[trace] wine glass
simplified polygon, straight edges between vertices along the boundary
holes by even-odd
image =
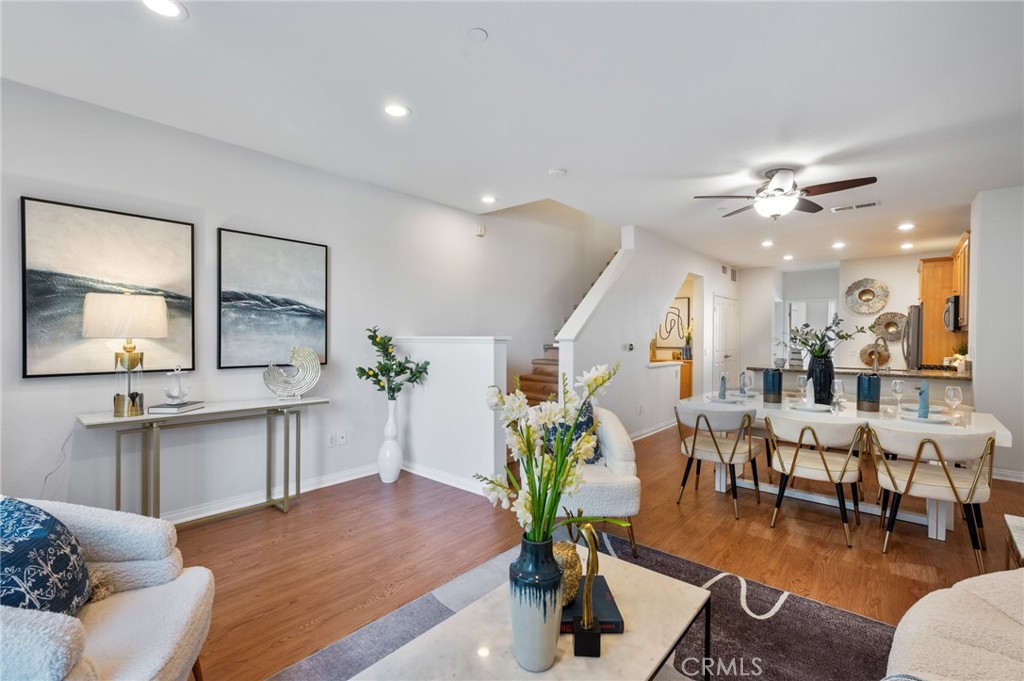
[[[962,389],[958,386],[947,386],[945,390],[945,401],[950,407],[954,423],[957,418],[957,408],[963,401]]]
[[[752,372],[743,372],[740,377],[740,386],[745,398],[745,402],[749,402],[751,398],[751,391],[754,385],[753,375]]]
[[[832,409],[833,413],[838,414],[842,407],[844,388],[843,380],[839,379],[834,379],[832,383],[832,391],[833,395],[832,404]]]
[[[891,386],[892,392],[896,400],[897,418],[901,418],[901,399],[905,389],[905,382],[901,379],[894,379]]]

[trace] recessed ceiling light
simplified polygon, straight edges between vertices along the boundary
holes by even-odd
[[[567,175],[567,171],[565,168],[557,167],[553,167],[548,170],[548,174],[551,176],[562,177]]]
[[[898,230],[903,231],[909,231],[914,229],[915,225],[912,223],[903,223],[898,226]]]
[[[481,201],[486,204],[492,204],[496,202],[496,197],[495,197],[491,195],[486,195],[481,197]]]
[[[840,241],[836,241],[838,242],[833,243],[831,247],[834,249],[841,249],[845,247],[845,243]]]
[[[899,247],[903,250],[909,250],[913,248],[913,244],[911,243],[904,243]]]
[[[467,37],[470,41],[481,43],[487,40],[489,36],[488,32],[484,29],[479,27],[473,27],[467,33]]]
[[[385,113],[390,116],[398,118],[407,117],[411,115],[411,109],[407,106],[399,104],[389,104],[384,107]]]
[[[188,11],[181,3],[176,0],[143,0],[144,5],[154,12],[168,18],[183,20],[188,17]]]
[[[774,242],[770,240],[765,240],[761,242],[761,246],[764,247],[770,247],[774,245]]]
[[[792,261],[794,258],[794,256],[789,254],[783,256],[783,260],[788,261]]]

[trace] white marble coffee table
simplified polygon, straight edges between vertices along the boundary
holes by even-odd
[[[618,679],[650,679],[657,673],[701,612],[705,612],[704,657],[710,658],[710,592],[603,554],[600,558],[600,574],[605,575],[624,619],[626,633],[602,635],[600,658],[574,657],[572,634],[560,634],[555,664],[543,673],[531,673],[519,667],[512,652],[508,584],[504,584],[355,676],[356,679],[401,679],[583,679],[591,681]],[[585,561],[586,550],[581,547],[580,552]]]
[[[1008,514],[1004,514],[1004,519],[1008,530],[1006,546],[1007,553],[1006,558],[1006,569],[1017,568],[1024,567],[1021,554],[1024,543],[1024,517],[1016,516]]]

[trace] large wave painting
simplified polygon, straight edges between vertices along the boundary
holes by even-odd
[[[228,290],[221,292],[220,304],[221,314],[221,367],[235,367],[288,363],[291,345],[310,347],[319,357],[321,362],[326,362],[326,311],[288,298],[240,291]]]

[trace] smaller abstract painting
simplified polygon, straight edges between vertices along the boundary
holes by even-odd
[[[260,235],[223,228],[218,230],[219,264],[219,339],[218,368],[265,367],[270,363],[288,365],[291,346],[304,346],[314,349],[322,365],[327,363],[327,246],[290,239]]]
[[[681,349],[685,345],[684,330],[690,322],[690,297],[679,297],[674,299],[659,326],[656,338],[656,347],[670,349]]]

